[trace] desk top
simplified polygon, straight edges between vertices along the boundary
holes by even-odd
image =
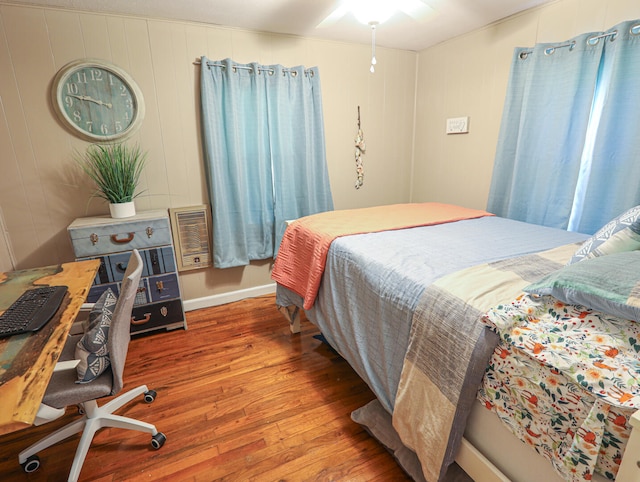
[[[0,312],[4,312],[27,288],[37,285],[67,285],[68,291],[60,308],[52,320],[39,331],[32,334],[23,334],[0,339],[0,435],[30,426],[34,421],[40,404],[71,327],[85,301],[99,266],[99,260],[89,260],[46,267],[0,273]]]

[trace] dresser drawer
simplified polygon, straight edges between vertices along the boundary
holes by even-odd
[[[180,293],[177,274],[173,273],[159,276],[154,276],[147,278],[148,282],[148,287],[152,301],[157,301],[171,299],[180,297]]]
[[[76,257],[88,257],[128,251],[135,248],[139,249],[172,245],[171,231],[168,217],[162,217],[138,219],[136,215],[128,220],[117,220],[110,218],[85,218],[77,220],[68,227],[68,231]]]
[[[108,266],[112,281],[120,282],[123,280],[131,254],[129,251],[124,253],[110,254],[105,260]],[[142,252],[140,252],[143,264],[142,278],[146,277],[150,274],[148,265],[145,261],[145,258]]]
[[[171,246],[166,246],[161,248],[150,248],[139,251],[144,264],[143,267],[142,277],[176,272],[173,247]],[[82,258],[76,260],[99,259],[101,263],[94,282],[95,284],[99,284],[117,282],[121,282],[124,276],[131,254],[128,250],[128,252],[116,253],[105,256]]]
[[[110,288],[115,295],[119,296],[121,285],[121,283],[109,283],[107,284],[96,284],[91,287],[87,299],[87,303],[96,303],[99,298],[106,289]],[[142,305],[151,302],[151,294],[147,278],[141,278],[138,289],[135,296],[134,305]]]
[[[141,333],[162,328],[172,329],[175,328],[186,328],[186,323],[183,322],[184,318],[182,303],[180,299],[176,299],[163,302],[153,303],[138,307],[134,306],[132,313],[131,334]]]
[[[171,246],[167,246],[160,248],[155,248],[144,250],[141,254],[145,262],[149,275],[157,275],[159,274],[175,272],[176,270],[173,247]]]
[[[116,283],[110,283],[108,284],[97,284],[91,287],[86,299],[87,303],[96,303],[103,292],[110,288],[115,295],[119,297],[119,290],[120,286]]]

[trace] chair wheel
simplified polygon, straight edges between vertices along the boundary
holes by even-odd
[[[155,399],[157,395],[156,391],[154,390],[150,390],[144,393],[144,401],[147,403],[152,403]]]
[[[23,463],[21,465],[25,473],[31,473],[37,470],[40,466],[40,460],[38,456],[36,455],[32,455]]]
[[[157,434],[152,436],[151,444],[154,449],[159,449],[163,446],[166,441],[166,437],[162,432],[158,432]]]

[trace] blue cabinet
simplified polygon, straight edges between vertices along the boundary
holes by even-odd
[[[77,260],[98,258],[101,264],[87,299],[90,303],[95,302],[106,289],[111,288],[117,295],[129,258],[131,249],[138,249],[144,262],[144,267],[132,315],[131,333],[141,333],[162,329],[186,328],[186,324],[168,214],[165,210],[142,211],[131,218],[117,219],[105,216],[78,218],[67,228]]]

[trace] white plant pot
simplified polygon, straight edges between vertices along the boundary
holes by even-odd
[[[121,203],[110,203],[109,205],[111,217],[116,219],[121,218],[125,218],[133,216],[136,214],[134,201],[129,202]]]

